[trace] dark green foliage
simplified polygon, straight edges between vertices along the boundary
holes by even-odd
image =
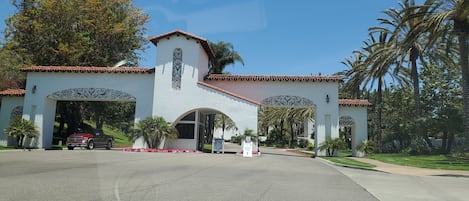
[[[165,121],[164,117],[149,117],[145,119],[138,122],[135,127],[133,133],[128,137],[133,141],[142,138],[148,146],[150,148],[159,148],[164,145],[160,144],[166,140],[173,139],[177,139],[178,135],[176,128],[171,125],[171,123]]]
[[[226,73],[224,71],[225,67],[236,62],[238,62],[244,65],[244,62],[241,56],[235,51],[233,46],[232,44],[227,42],[220,41],[217,43],[210,42],[210,46],[214,54],[214,60],[212,61],[212,65],[209,73],[218,74]]]
[[[339,149],[345,147],[345,144],[342,138],[336,138],[332,139],[331,137],[326,137],[326,140],[319,145],[318,149],[321,151],[326,151],[326,156],[336,156],[336,154],[338,154]]]
[[[39,132],[36,126],[32,121],[21,118],[14,118],[8,127],[4,131],[7,135],[11,136],[16,137],[17,141],[17,146],[19,147],[23,147],[25,142],[25,138],[30,138],[28,139],[34,138],[39,136]]]
[[[144,36],[145,30],[143,26],[148,20],[148,16],[142,13],[140,9],[133,6],[131,0],[100,1],[96,0],[73,0],[65,1],[44,0],[40,1],[34,1],[14,2],[19,11],[6,20],[5,41],[4,47],[14,52],[33,65],[86,66],[111,66],[120,60],[127,59],[132,64],[136,64],[138,57],[136,50],[140,50],[147,41]]]
[[[374,142],[372,141],[366,140],[368,141],[364,141],[360,143],[356,146],[357,151],[360,151],[365,153],[366,154],[370,154],[375,152],[376,146]]]

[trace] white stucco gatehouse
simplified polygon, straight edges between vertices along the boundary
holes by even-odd
[[[339,136],[339,127],[344,126],[352,127],[352,149],[361,141],[367,140],[367,107],[371,104],[366,100],[340,100],[338,94],[339,84],[342,80],[337,76],[285,76],[208,74],[210,62],[214,56],[207,40],[198,36],[180,30],[176,30],[150,38],[150,40],[158,49],[155,68],[127,67],[118,67],[35,66],[27,67],[21,70],[27,73],[26,89],[10,89],[0,92],[2,99],[0,111],[0,130],[4,130],[14,116],[22,115],[24,119],[32,120],[40,130],[40,137],[33,142],[39,148],[51,148],[57,101],[131,101],[136,103],[135,114],[135,122],[150,116],[162,116],[177,127],[180,134],[179,139],[166,142],[166,148],[199,149],[203,146],[202,133],[206,116],[215,113],[222,113],[230,117],[241,130],[247,129],[258,130],[258,111],[261,107],[270,106],[293,107],[314,107],[315,111],[314,123],[305,122],[305,130],[315,134],[314,141],[317,146],[329,136],[333,138]],[[10,145],[13,141],[2,132],[0,136],[0,145]],[[144,143],[137,141],[133,147],[146,147]],[[316,149],[316,155],[324,155]],[[358,154],[353,149],[353,155]]]

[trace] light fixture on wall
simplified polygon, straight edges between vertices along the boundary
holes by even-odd
[[[37,89],[37,86],[35,84],[32,88],[32,92],[34,95]]]
[[[330,99],[328,93],[326,96],[326,103],[329,103]]]

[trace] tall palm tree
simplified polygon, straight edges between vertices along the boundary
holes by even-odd
[[[342,89],[347,92],[351,92],[353,93],[346,96],[349,97],[359,99],[361,98],[361,86],[363,82],[365,75],[365,68],[364,61],[366,57],[361,51],[353,51],[353,57],[345,58],[341,63],[350,68],[343,71],[336,73],[340,76],[345,80],[345,84],[343,85]]]
[[[425,41],[424,39],[425,33],[413,36],[413,38],[408,38],[410,31],[415,29],[424,22],[426,17],[423,15],[415,15],[415,13],[426,13],[431,12],[434,8],[430,6],[426,6],[416,7],[415,0],[405,0],[399,3],[400,9],[392,8],[383,11],[388,18],[382,18],[378,19],[383,26],[381,27],[374,27],[370,28],[370,32],[385,32],[391,34],[390,40],[394,45],[393,52],[398,60],[396,67],[400,68],[403,63],[410,63],[410,76],[412,81],[415,106],[415,114],[417,119],[421,116],[420,97],[419,76],[417,64],[417,60],[422,59],[422,55],[424,52]],[[404,18],[411,15],[416,16],[409,20],[403,21]],[[421,129],[417,128],[417,134],[420,134]]]
[[[400,68],[396,68],[397,60],[396,54],[394,54],[394,45],[391,40],[391,35],[387,32],[378,32],[377,39],[374,34],[370,34],[370,38],[364,42],[363,52],[366,57],[363,64],[367,67],[364,69],[365,75],[363,81],[363,87],[365,88],[374,89],[374,83],[377,82],[377,95],[376,106],[378,110],[377,121],[378,121],[377,132],[377,142],[379,150],[381,150],[382,121],[382,111],[381,107],[382,99],[382,93],[383,87],[386,87],[385,79],[388,77],[396,81],[402,86],[406,86],[407,84],[406,80],[404,79],[408,73],[405,69]]]
[[[212,61],[212,65],[209,72],[211,74],[220,74],[224,73],[224,68],[228,65],[233,64],[236,62],[238,62],[244,65],[244,62],[242,58],[234,48],[232,44],[228,42],[218,41],[220,42],[216,43],[210,42],[210,47],[214,53],[214,60]]]
[[[403,23],[410,21],[420,16],[426,16],[425,23],[422,23],[410,32],[408,40],[412,40],[418,37],[421,33],[429,33],[430,37],[429,44],[435,42],[445,34],[452,34],[456,35],[458,39],[459,59],[459,63],[462,75],[463,84],[463,105],[465,116],[465,126],[468,133],[466,136],[466,147],[469,147],[469,63],[468,59],[469,51],[469,6],[469,1],[465,0],[427,0],[424,5],[419,7],[426,7],[430,6],[433,7],[432,12],[424,12],[426,10],[421,10],[422,12],[418,12],[403,19]],[[446,32],[445,27],[449,22],[452,26],[451,32]],[[418,7],[414,7],[410,10],[418,9]]]
[[[215,117],[215,128],[221,128],[222,130],[222,139],[224,139],[224,136],[225,130],[238,130],[238,129],[232,119],[227,116],[228,115],[222,114],[216,114]]]

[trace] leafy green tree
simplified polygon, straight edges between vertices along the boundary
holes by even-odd
[[[430,6],[433,7],[432,12],[417,12],[416,14],[408,16],[403,20],[403,23],[410,21],[420,16],[426,16],[425,23],[421,23],[418,27],[412,30],[409,35],[409,40],[415,39],[423,33],[430,33],[430,38],[429,42],[432,43],[448,34],[456,36],[458,40],[459,64],[462,76],[463,101],[463,105],[465,117],[464,121],[466,128],[466,132],[469,132],[469,63],[468,59],[469,55],[469,45],[468,41],[469,35],[469,2],[466,0],[427,0],[422,7]],[[469,147],[469,133],[466,133],[466,143],[465,147]],[[447,30],[448,24],[452,24],[450,32]],[[412,7],[411,10],[420,9],[417,7]]]
[[[392,52],[398,61],[396,64],[396,68],[400,68],[405,63],[410,63],[410,77],[413,87],[416,119],[420,118],[421,114],[420,99],[420,81],[417,63],[418,59],[423,60],[423,55],[425,52],[426,38],[424,33],[418,35],[413,35],[412,38],[408,38],[410,32],[415,29],[426,20],[424,15],[417,16],[415,13],[430,12],[433,8],[429,6],[422,6],[417,9],[413,9],[416,5],[414,0],[404,0],[399,3],[400,9],[393,8],[387,9],[383,11],[388,18],[382,18],[378,19],[383,26],[381,27],[374,27],[370,28],[370,32],[383,32],[391,34],[390,43],[395,44]],[[403,21],[406,17],[412,15],[416,16],[410,20]],[[421,129],[417,128],[416,132],[421,134]]]
[[[24,66],[24,62],[21,57],[13,52],[6,49],[0,47],[0,91],[10,88],[12,89],[19,88],[24,88],[25,84],[25,79],[26,79],[24,74],[19,71]]]
[[[235,51],[233,46],[231,43],[227,42],[220,41],[217,43],[210,42],[210,46],[214,54],[214,60],[212,61],[212,65],[210,69],[209,73],[214,74],[220,74],[224,73],[224,68],[229,65],[238,62],[244,65],[244,62],[242,58],[237,51]]]
[[[132,4],[132,0],[115,0],[111,1],[93,0],[69,0],[65,1],[45,0],[12,0],[13,5],[17,8],[17,12],[6,20],[5,38],[0,53],[0,67],[8,66],[13,68],[6,77],[0,71],[0,80],[3,76],[8,79],[20,79],[16,74],[23,65],[89,66],[111,66],[125,58],[130,66],[136,65],[139,57],[138,52],[144,50],[147,42],[145,35],[146,28],[144,26],[150,17]],[[67,134],[75,132],[81,123],[86,108],[83,103],[61,102],[57,104],[57,110],[61,134],[67,124]],[[106,117],[97,116],[97,127],[101,126]],[[113,111],[104,110],[101,114],[116,113]],[[5,57],[10,60],[2,59]],[[107,107],[105,109],[113,109]]]
[[[422,71],[423,83],[422,93],[424,109],[428,112],[427,116],[431,117],[426,120],[425,128],[428,128],[430,133],[434,136],[442,138],[442,145],[440,151],[443,153],[448,153],[452,150],[455,137],[461,135],[464,131],[462,102],[461,76],[457,68],[447,68],[444,63],[432,63]],[[443,133],[440,137],[439,133]]]
[[[5,42],[4,47],[22,56],[24,60],[28,60],[34,65],[48,65],[97,66],[107,66],[112,65],[124,59],[129,60],[131,64],[136,64],[138,59],[137,50],[141,50],[146,41],[144,24],[148,21],[148,16],[139,9],[133,6],[131,0],[100,1],[96,0],[76,0],[62,1],[48,0],[34,1],[27,0],[23,1],[12,1],[19,11],[6,20],[7,26],[5,30]]]
[[[149,117],[145,119],[138,122],[135,127],[133,132],[129,138],[134,141],[142,137],[149,148],[158,148],[165,145],[160,144],[167,139],[177,139],[178,135],[176,128],[171,125],[171,123],[165,121],[164,117]]]
[[[34,138],[39,136],[39,132],[36,126],[32,121],[21,118],[15,118],[5,130],[5,133],[10,136],[16,137],[17,141],[17,146],[20,147],[24,147],[25,136],[27,138]]]

